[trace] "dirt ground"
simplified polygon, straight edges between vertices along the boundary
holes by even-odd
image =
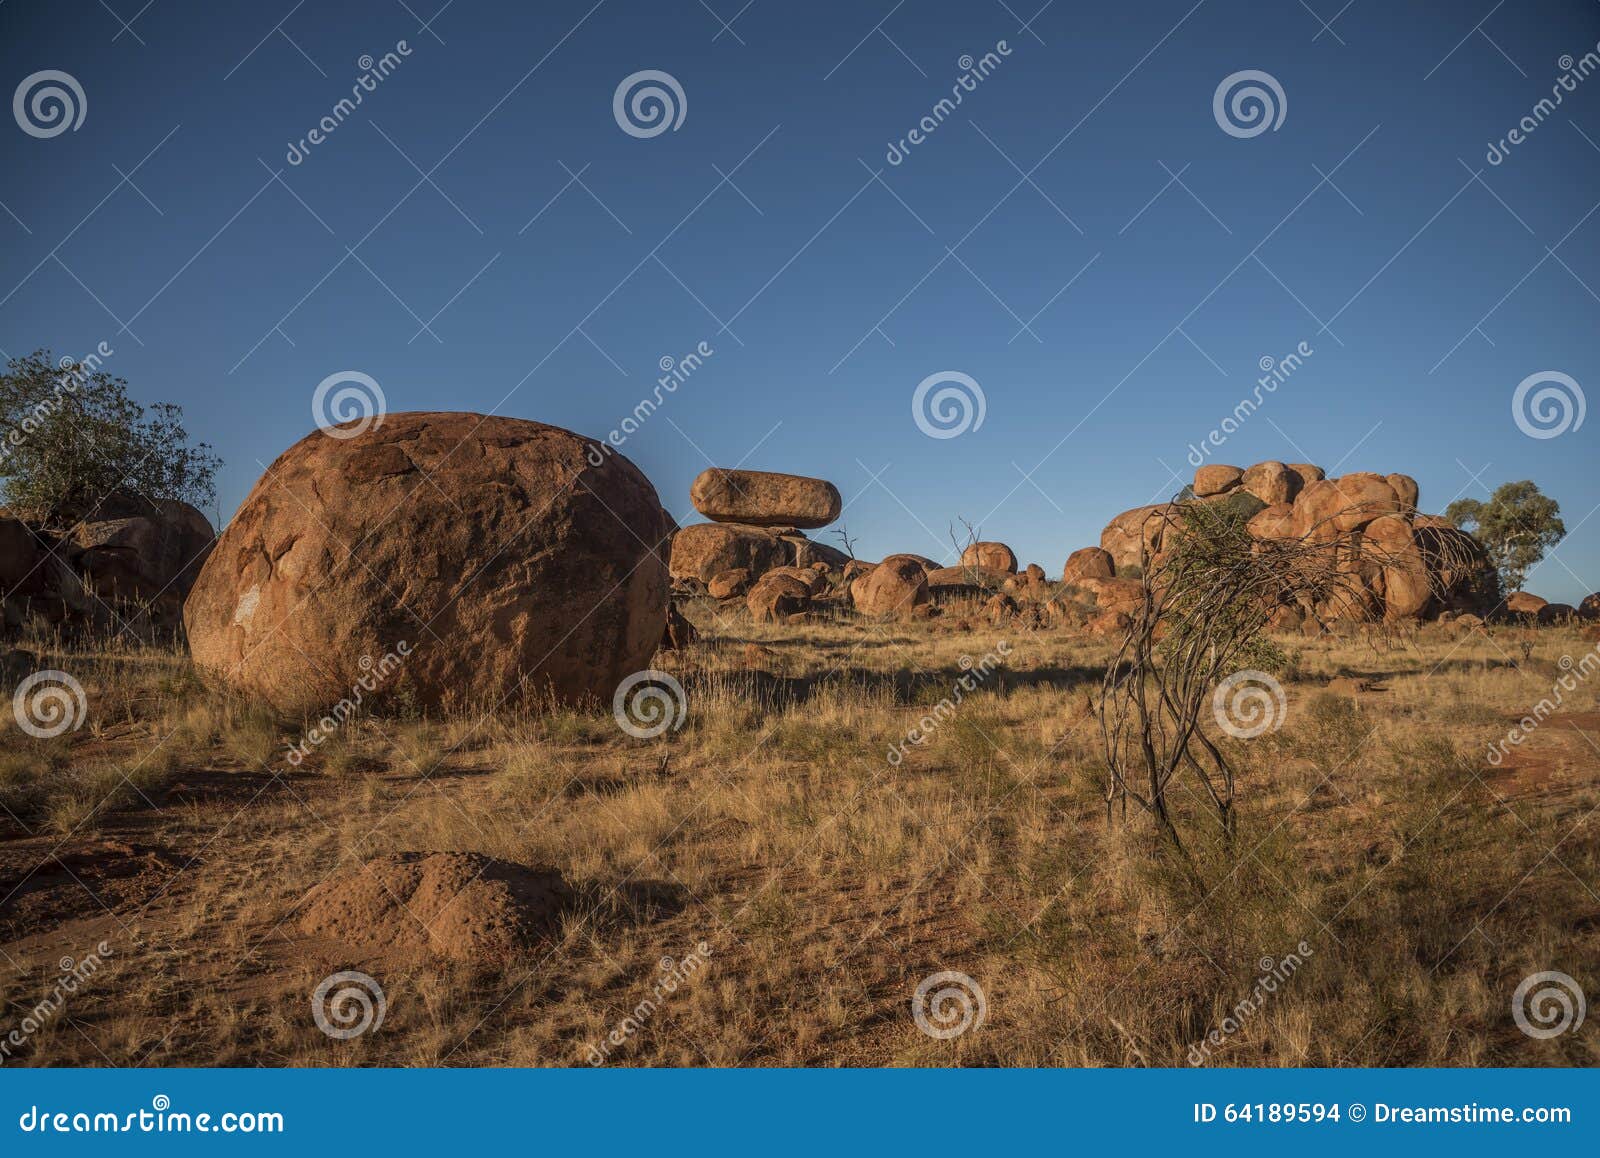
[[[37,664],[70,672],[85,690],[86,718],[59,737],[33,738],[5,719],[0,754],[0,1065],[206,1065],[1600,1065],[1595,1029],[1532,1037],[1513,1013],[1523,979],[1551,970],[1600,993],[1600,678],[1585,679],[1496,766],[1486,754],[1597,642],[1577,629],[1422,630],[1281,641],[1287,709],[1276,728],[1252,740],[1220,738],[1242,770],[1238,834],[1230,844],[1195,799],[1179,803],[1201,882],[1181,871],[1144,816],[1107,815],[1095,704],[1111,644],[1068,634],[954,621],[760,626],[705,601],[688,607],[701,641],[655,661],[682,685],[682,726],[644,740],[624,732],[610,710],[353,720],[294,767],[284,756],[309,721],[275,719],[205,688],[177,652],[42,650]],[[514,932],[518,949],[489,960],[429,953],[425,938],[304,930],[307,894],[394,853],[467,853],[562,874],[559,913]],[[327,977],[357,970],[376,986],[361,1033],[329,1035],[312,998]],[[941,710],[964,676],[976,686]],[[381,920],[416,920],[397,903]]]

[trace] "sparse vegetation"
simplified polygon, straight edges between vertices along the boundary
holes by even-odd
[[[1493,629],[1456,636],[1439,624],[1376,645],[1366,635],[1277,638],[1289,708],[1281,729],[1228,745],[1238,787],[1231,841],[1202,793],[1174,789],[1168,801],[1206,888],[1176,866],[1151,826],[1106,825],[1094,699],[1115,644],[1061,632],[1010,631],[1007,664],[963,700],[955,716],[893,766],[885,754],[960,676],[975,639],[942,623],[756,625],[721,611],[725,638],[657,657],[687,688],[689,722],[653,742],[626,737],[606,712],[352,720],[298,768],[282,759],[296,725],[259,716],[200,687],[179,654],[45,652],[52,666],[82,673],[92,717],[82,729],[45,742],[9,729],[0,740],[0,943],[19,967],[0,978],[0,1000],[16,1011],[47,981],[59,957],[107,937],[117,950],[102,979],[73,998],[73,1031],[38,1035],[21,1064],[585,1064],[585,1045],[602,1037],[651,989],[662,959],[708,943],[709,963],[608,1060],[615,1064],[1180,1065],[1255,985],[1262,959],[1310,949],[1291,982],[1203,1059],[1221,1065],[1597,1064],[1593,1034],[1531,1040],[1511,1024],[1509,997],[1521,977],[1554,964],[1593,988],[1600,906],[1583,886],[1600,868],[1592,811],[1600,801],[1600,689],[1586,687],[1507,764],[1490,769],[1480,755],[1549,683],[1545,669],[1583,644],[1572,629]],[[297,904],[319,882],[372,856],[406,850],[470,851],[563,870],[580,898],[538,952],[488,973],[433,961],[349,960],[299,934]],[[390,1006],[381,1033],[335,1043],[310,1024],[306,995],[334,967],[361,967],[382,980]],[[940,969],[961,969],[985,988],[990,1013],[983,1029],[941,1042],[917,1032],[906,1005],[918,980]],[[1335,677],[1382,690],[1326,690]],[[690,604],[689,615],[710,628],[712,607]]]

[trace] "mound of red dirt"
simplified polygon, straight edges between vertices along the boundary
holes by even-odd
[[[322,883],[305,896],[299,928],[306,934],[335,940],[363,952],[426,953],[472,964],[502,964],[554,929],[559,913],[572,902],[573,892],[557,869],[543,867],[532,868],[471,853],[430,853],[408,852],[379,857]]]

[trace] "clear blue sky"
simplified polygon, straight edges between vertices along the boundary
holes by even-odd
[[[1599,416],[1553,439],[1527,437],[1512,420],[1511,394],[1529,374],[1556,370],[1600,394],[1600,75],[1583,81],[1496,166],[1484,157],[1600,38],[1600,4],[1587,0],[1512,3],[1170,2],[1106,5],[1029,0],[786,5],[775,0],[497,4],[470,0],[374,0],[351,3],[9,0],[0,6],[0,74],[6,93],[44,68],[76,77],[88,102],[82,126],[45,140],[0,127],[0,349],[84,354],[103,340],[141,400],[174,401],[226,460],[219,496],[226,516],[275,454],[312,428],[311,394],[329,373],[355,369],[377,379],[391,409],[491,409],[603,437],[653,391],[658,362],[708,343],[715,352],[624,445],[681,522],[695,521],[687,485],[709,461],[832,478],[864,558],[904,549],[938,556],[957,515],[1054,572],[1116,512],[1175,492],[1189,476],[1186,454],[1252,390],[1258,362],[1308,343],[1315,353],[1215,453],[1220,462],[1309,459],[1331,469],[1413,473],[1429,511],[1507,479],[1531,478],[1560,501],[1572,535],[1528,586],[1567,601],[1600,587]],[[912,391],[941,370],[970,374],[986,397],[983,425],[951,439],[928,438],[911,419]],[[687,98],[679,128],[643,139],[621,131],[612,109],[618,82],[645,68],[672,74]],[[1247,68],[1272,74],[1287,98],[1282,125],[1250,138],[1224,133],[1212,111],[1219,81]],[[363,55],[380,57],[404,39],[410,53],[299,165],[285,156],[357,84]],[[1005,40],[1010,52],[898,166],[885,153],[952,91],[964,66]]]

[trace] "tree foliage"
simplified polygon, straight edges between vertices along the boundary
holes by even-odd
[[[1502,483],[1487,502],[1471,499],[1461,499],[1451,503],[1444,516],[1458,527],[1471,533],[1487,551],[1507,591],[1522,590],[1527,572],[1541,561],[1547,549],[1560,542],[1566,533],[1558,502],[1542,493],[1531,480]]]
[[[46,349],[12,359],[0,379],[0,481],[7,504],[44,523],[66,523],[90,516],[113,495],[148,500],[181,500],[202,507],[215,500],[214,475],[221,462],[206,443],[191,443],[182,421],[181,408],[173,404],[140,405],[128,396],[126,381],[100,369],[100,355],[57,361]]]

